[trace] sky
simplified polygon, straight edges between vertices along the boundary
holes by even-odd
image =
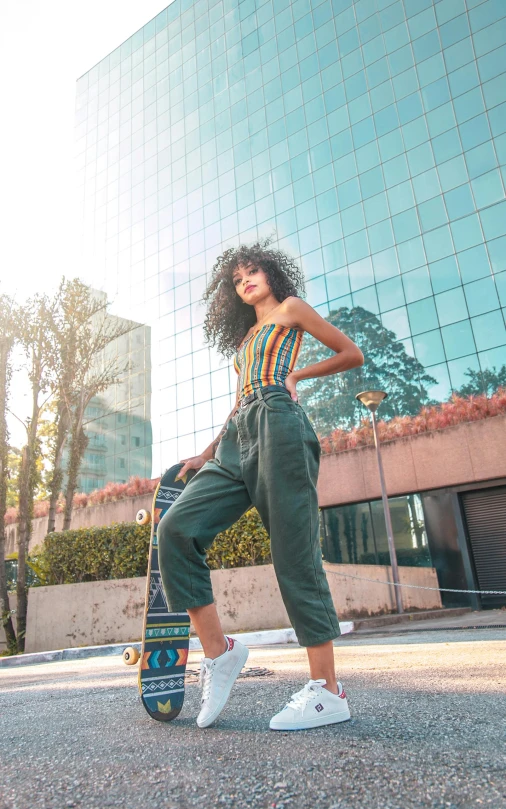
[[[2,123],[0,134],[0,292],[12,295],[21,303],[34,292],[53,291],[62,276],[73,278],[81,275],[80,257],[77,251],[79,226],[76,218],[74,152],[74,121],[76,80],[168,5],[169,0],[6,0],[0,2],[0,106]],[[26,378],[19,372],[14,375],[11,391],[11,409],[24,419],[28,414],[28,392]],[[25,432],[20,422],[11,416],[9,423],[11,442],[18,446],[23,443]]]
[[[13,295],[21,302],[33,292],[53,289],[63,275],[73,277],[80,275],[80,258],[76,249],[78,228],[75,202],[74,135],[75,87],[77,79],[169,4],[169,0],[25,0],[2,0],[0,8],[0,104],[2,123],[0,132],[0,291]]]

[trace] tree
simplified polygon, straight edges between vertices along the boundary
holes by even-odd
[[[54,390],[55,347],[53,325],[58,305],[58,295],[51,299],[44,295],[37,295],[18,311],[18,338],[27,360],[27,368],[31,389],[31,415],[24,424],[27,436],[25,445],[22,449],[20,469],[18,481],[19,498],[18,546],[17,597],[17,645],[20,652],[24,651],[27,607],[26,556],[30,538],[33,514],[33,503],[39,474],[38,463],[40,452],[40,442],[38,431],[40,414]]]
[[[506,365],[502,365],[500,369],[496,370],[495,366],[491,369],[477,371],[470,368],[463,374],[468,377],[469,381],[460,387],[456,392],[459,396],[466,397],[473,395],[479,395],[484,393],[489,397],[501,387],[506,387]]]
[[[427,374],[419,361],[408,354],[403,343],[397,340],[395,333],[385,328],[377,316],[361,307],[342,307],[338,310],[330,312],[327,320],[345,333],[361,348],[365,357],[365,365],[336,375],[312,379],[300,384],[300,402],[307,410],[319,435],[328,435],[337,427],[348,429],[359,426],[364,416],[363,406],[355,399],[356,393],[366,389],[382,389],[388,392],[389,396],[382,405],[381,414],[384,420],[399,415],[413,415],[420,411],[422,406],[430,403],[427,387],[436,383],[436,379]],[[301,368],[332,356],[333,352],[307,333],[304,339],[298,364]]]
[[[0,614],[1,624],[6,635],[7,647],[10,652],[17,651],[16,636],[9,605],[5,559],[5,513],[7,506],[7,494],[9,479],[9,438],[7,426],[7,411],[9,395],[9,389],[12,372],[11,361],[11,354],[16,334],[17,319],[13,301],[5,295],[0,295],[0,302]]]
[[[68,458],[66,477],[63,530],[70,529],[73,506],[73,498],[76,491],[79,471],[88,441],[85,431],[85,412],[92,399],[118,382],[122,373],[126,370],[117,354],[115,342],[134,328],[133,322],[111,316],[107,311],[108,303],[105,297],[76,279],[70,282],[63,281],[60,289],[61,299],[61,308],[54,326],[59,355],[57,426],[53,448],[53,478],[50,483],[51,508],[48,528],[53,527],[57,499],[63,477],[62,466],[63,449],[66,440],[68,445]]]

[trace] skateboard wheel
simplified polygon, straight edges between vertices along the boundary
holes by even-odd
[[[139,651],[134,647],[129,647],[124,650],[123,655],[123,660],[126,665],[133,665],[137,663],[140,657]]]
[[[144,525],[149,524],[151,520],[151,516],[150,512],[144,509],[142,509],[137,512],[136,519],[136,523],[139,525]]]

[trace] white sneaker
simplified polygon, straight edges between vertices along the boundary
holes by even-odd
[[[327,683],[323,678],[316,680],[310,680],[302,690],[293,695],[285,707],[270,720],[270,730],[299,730],[313,728],[349,720],[350,716],[347,700],[342,684],[338,682],[338,696],[322,687]]]
[[[202,688],[202,707],[197,719],[197,725],[202,728],[211,725],[219,715],[225,706],[231,691],[232,687],[248,658],[249,654],[249,649],[235,639],[225,636],[228,646],[227,650],[220,656],[214,659],[202,658],[199,681]]]

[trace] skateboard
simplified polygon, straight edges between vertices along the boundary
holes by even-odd
[[[152,515],[143,509],[137,513],[136,522],[142,526],[151,522],[151,533],[148,564],[145,608],[141,652],[134,647],[127,648],[123,655],[124,662],[131,666],[140,660],[138,675],[138,685],[142,703],[149,715],[155,720],[167,722],[176,718],[183,707],[185,683],[185,675],[189,646],[190,620],[187,612],[170,612],[165,598],[158,561],[157,529],[159,522],[184,489],[189,480],[197,473],[190,469],[181,480],[174,480],[183,465],[178,463],[164,473],[154,493]]]

